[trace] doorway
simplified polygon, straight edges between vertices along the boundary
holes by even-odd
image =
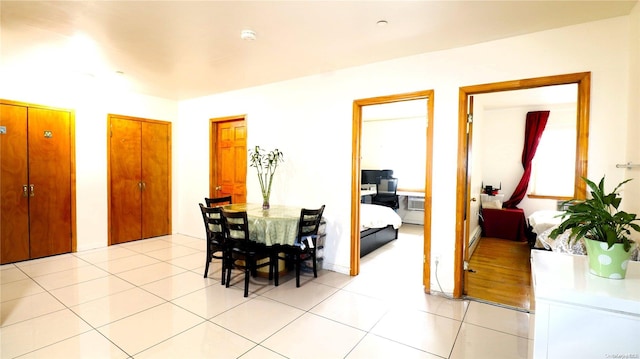
[[[210,161],[209,172],[209,196],[213,198],[217,197],[232,196],[232,203],[246,203],[246,197],[247,151],[246,143],[247,133],[246,116],[243,115],[224,117],[210,119],[210,124],[209,137],[210,141],[209,148],[209,157]]]
[[[427,111],[426,141],[426,147],[424,197],[424,219],[423,236],[424,240],[423,267],[423,284],[426,292],[430,291],[430,256],[431,234],[431,225],[432,177],[431,179],[433,153],[432,149],[433,143],[433,90],[356,100],[353,104],[352,161],[352,188],[351,211],[351,235],[350,274],[354,276],[360,273],[360,200],[361,178],[361,150],[362,128],[362,106],[386,104],[414,100],[426,100]]]
[[[590,72],[579,73],[511,81],[464,87],[460,88],[459,108],[458,157],[457,193],[456,202],[456,238],[454,260],[454,289],[453,296],[459,298],[466,294],[465,285],[467,280],[466,271],[469,259],[469,242],[471,234],[470,228],[472,208],[478,200],[472,195],[473,182],[471,167],[473,165],[471,153],[472,145],[473,122],[469,114],[473,112],[473,95],[528,89],[550,86],[572,84],[577,84],[576,155],[573,198],[581,199],[586,197],[586,186],[580,177],[586,177],[587,170],[588,128],[590,96]]]

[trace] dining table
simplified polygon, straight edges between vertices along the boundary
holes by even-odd
[[[249,236],[251,240],[268,246],[283,245],[294,245],[298,232],[298,225],[301,211],[301,207],[278,205],[271,205],[269,209],[263,209],[262,204],[250,203],[240,203],[238,204],[231,204],[222,206],[223,210],[235,212],[246,211],[249,224]]]

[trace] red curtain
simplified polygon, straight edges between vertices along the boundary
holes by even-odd
[[[515,208],[519,204],[526,194],[528,187],[531,174],[531,163],[534,157],[541,137],[547,122],[550,112],[551,111],[537,111],[533,112],[528,112],[526,117],[525,138],[522,156],[522,165],[524,169],[524,172],[520,181],[509,200],[503,203],[503,208]]]

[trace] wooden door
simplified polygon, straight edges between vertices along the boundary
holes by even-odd
[[[110,117],[110,216],[111,244],[123,243],[141,238],[142,229],[141,216],[142,190],[141,175],[141,122],[117,117]]]
[[[23,106],[0,104],[0,148],[0,238],[0,264],[29,259],[29,241],[28,186],[27,167],[27,108]]]
[[[51,255],[71,252],[72,248],[71,175],[71,155],[70,112],[30,107],[28,111],[29,183],[29,219],[30,245],[31,259]]]
[[[170,179],[169,172],[171,155],[170,150],[170,126],[166,123],[142,122],[141,132],[142,136],[141,156],[142,204],[142,238],[147,238],[170,234],[170,195]]]
[[[216,183],[211,195],[213,197],[232,196],[233,203],[246,203],[246,197],[247,154],[246,145],[246,124],[244,119],[238,119],[230,121],[218,122],[216,133],[212,134],[216,138],[214,170],[216,174]]]
[[[170,157],[171,159],[170,123],[122,116],[110,115],[109,120],[110,133],[109,144],[109,197],[110,245],[146,238],[170,234],[171,230],[171,219],[170,214],[171,206]]]

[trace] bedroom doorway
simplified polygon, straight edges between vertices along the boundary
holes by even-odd
[[[576,151],[573,198],[583,198],[586,194],[586,188],[580,177],[586,176],[587,162],[590,73],[571,74],[479,85],[460,88],[458,152],[458,165],[456,227],[456,234],[454,278],[454,297],[459,298],[468,294],[469,284],[473,279],[470,275],[472,269],[469,265],[473,246],[470,246],[470,240],[477,237],[480,230],[478,220],[480,197],[482,186],[477,170],[478,161],[477,154],[480,147],[472,151],[474,139],[474,126],[478,108],[474,103],[485,94],[496,93],[515,94],[517,90],[536,89],[556,87],[572,84],[577,85],[577,93],[575,102],[576,112]],[[485,280],[488,288],[499,279],[498,274]],[[512,193],[505,193],[507,197]]]
[[[423,100],[426,107],[426,129],[425,133],[426,145],[424,149],[425,159],[425,179],[423,188],[424,192],[423,247],[424,254],[423,259],[423,284],[426,292],[430,289],[430,249],[431,217],[430,213],[431,207],[431,182],[433,123],[433,90],[417,92],[356,100],[353,105],[352,169],[351,234],[350,274],[354,276],[360,274],[360,225],[361,179],[362,137],[363,107],[368,106],[397,103],[416,100]]]

